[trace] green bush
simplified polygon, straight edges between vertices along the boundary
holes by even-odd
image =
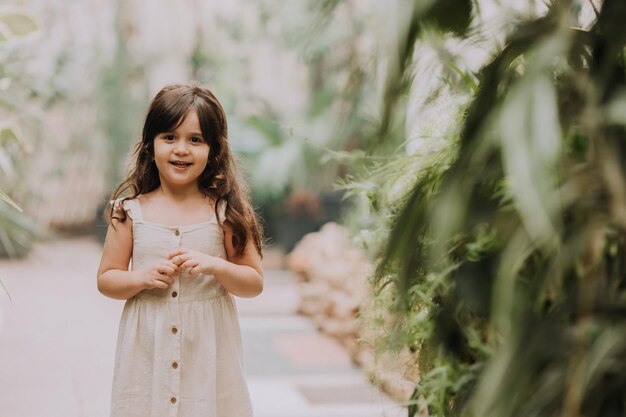
[[[378,291],[392,291],[395,326],[389,337],[390,347],[409,346],[419,360],[421,376],[408,414],[426,413],[439,416],[593,416],[624,415],[626,384],[626,285],[625,278],[626,174],[626,71],[624,58],[626,5],[615,0],[598,1],[595,19],[587,26],[580,25],[581,5],[572,1],[553,1],[542,15],[521,17],[516,25],[507,28],[506,42],[477,74],[477,89],[458,124],[458,141],[450,134],[450,147],[435,164],[418,159],[413,185],[400,198],[380,204],[380,181],[372,187],[358,187],[381,212],[383,236],[386,224],[391,226],[373,284]],[[408,111],[396,94],[414,81],[410,75],[425,62],[415,58],[415,43],[438,31],[441,38],[468,41],[473,35],[471,21],[481,10],[465,1],[416,2],[404,27],[400,25],[395,65],[388,72],[379,134],[383,141],[394,121]],[[471,89],[473,74],[460,72]]]

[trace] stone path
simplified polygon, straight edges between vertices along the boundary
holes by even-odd
[[[95,278],[101,247],[94,239],[80,238],[55,241],[39,245],[28,259],[20,261],[0,261],[0,277],[8,288],[13,302],[0,289],[0,415],[16,417],[108,417],[112,372],[117,326],[123,303],[103,297],[97,292]],[[308,319],[295,314],[299,294],[292,277],[287,271],[267,268],[265,290],[261,296],[251,299],[238,299],[248,381],[256,417],[397,417],[406,415],[406,411],[369,383],[359,369],[352,365],[347,354],[339,344],[319,333]]]

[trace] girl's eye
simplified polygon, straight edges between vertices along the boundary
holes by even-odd
[[[191,137],[190,140],[192,143],[202,143],[205,141],[202,138],[198,137]]]
[[[170,134],[167,134],[163,136],[164,139],[169,141],[170,140],[174,140],[175,138],[175,136]]]

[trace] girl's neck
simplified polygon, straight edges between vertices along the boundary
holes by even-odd
[[[165,198],[177,201],[187,200],[187,199],[191,198],[204,197],[203,193],[201,192],[196,184],[191,185],[183,187],[178,186],[174,187],[169,186],[166,184],[161,183],[161,185],[155,190],[155,194],[160,195]]]

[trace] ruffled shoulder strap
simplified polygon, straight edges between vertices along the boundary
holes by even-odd
[[[124,203],[124,208],[127,212],[130,217],[134,220],[139,220],[143,219],[141,208],[137,197],[134,199],[126,200]]]
[[[125,200],[122,198],[117,198],[119,199],[109,201],[113,206],[114,217],[122,217],[122,211],[126,212],[127,216],[134,220],[138,220],[142,219],[142,215],[141,210],[139,203],[137,199]]]
[[[113,208],[112,213],[112,218],[120,219],[124,216],[123,215],[122,211],[124,210],[122,202],[122,198],[119,198],[115,200],[109,200],[109,206],[108,211],[111,207]]]

